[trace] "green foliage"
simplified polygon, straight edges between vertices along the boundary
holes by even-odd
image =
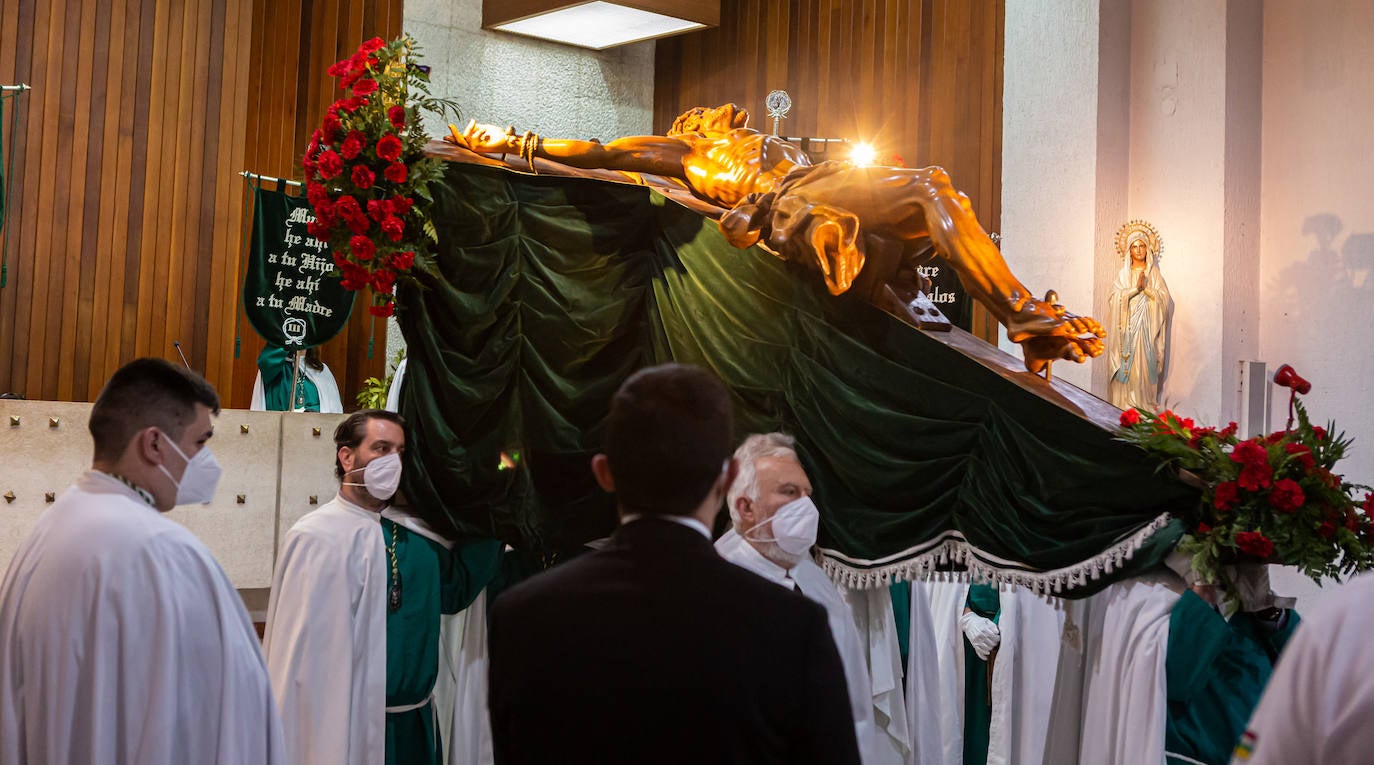
[[[1156,414],[1137,409],[1122,414],[1122,439],[1139,446],[1161,461],[1161,466],[1185,470],[1201,479],[1205,486],[1202,502],[1178,550],[1190,555],[1193,568],[1205,582],[1222,583],[1224,564],[1239,562],[1279,562],[1297,567],[1314,580],[1351,574],[1374,567],[1374,527],[1371,522],[1374,500],[1367,487],[1347,482],[1334,470],[1352,442],[1330,424],[1325,428],[1312,425],[1303,404],[1296,402],[1297,427],[1245,440],[1236,437],[1236,422],[1221,430],[1198,426],[1168,410]]]
[[[366,409],[385,409],[390,389],[394,380],[396,370],[400,363],[406,356],[406,349],[402,347],[388,364],[388,371],[385,379],[374,377],[367,378],[364,382],[362,388],[355,397],[358,407]]]

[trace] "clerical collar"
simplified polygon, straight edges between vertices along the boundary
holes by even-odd
[[[709,541],[711,540],[711,533],[705,524],[693,517],[676,515],[656,515],[651,517],[656,519],[669,521],[695,530]],[[633,513],[620,516],[622,525],[648,517],[642,514]]]
[[[135,484],[130,480],[120,474],[92,469],[93,472],[109,477],[119,482],[131,490],[151,507],[156,508],[156,503],[152,494],[146,490]]]
[[[761,576],[789,589],[796,589],[795,580],[790,576],[791,570],[785,569],[766,557],[745,539],[741,537],[739,541],[740,552],[738,553],[741,559],[735,562]]]

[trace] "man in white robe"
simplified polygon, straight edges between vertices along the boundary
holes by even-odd
[[[264,644],[273,690],[281,711],[288,755],[293,765],[377,765],[385,760],[386,669],[386,612],[391,572],[379,517],[386,500],[368,493],[367,464],[404,449],[404,432],[399,418],[390,412],[359,412],[342,422],[334,436],[339,448],[335,466],[342,485],[334,500],[303,516],[285,536],[277,564],[270,598]]]
[[[42,515],[12,561],[0,587],[0,765],[54,765],[73,763],[160,765],[203,763],[256,765],[285,763],[281,730],[256,635],[241,600],[208,550],[185,528],[161,515],[176,505],[210,501],[220,472],[206,444],[212,434],[210,417],[220,409],[216,393],[200,376],[157,359],[138,359],[114,373],[94,405],[89,425],[96,446],[92,468]]]
[[[726,498],[734,527],[715,543],[720,556],[788,589],[795,589],[826,608],[832,636],[841,657],[852,706],[856,737],[864,764],[872,765],[874,744],[873,703],[866,654],[849,607],[834,585],[807,553],[816,536],[815,516],[795,524],[797,531],[774,526],[774,518],[784,506],[796,507],[809,502],[812,486],[796,455],[792,437],[779,433],[750,435],[734,454],[740,471]],[[814,516],[814,505],[802,515]],[[801,552],[788,552],[786,545]]]

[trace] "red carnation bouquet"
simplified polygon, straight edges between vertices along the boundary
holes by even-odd
[[[377,37],[363,43],[354,55],[331,66],[328,70],[350,94],[329,106],[321,126],[314,133],[303,157],[307,197],[316,215],[308,230],[312,235],[329,243],[346,290],[372,289],[371,314],[380,317],[394,314],[394,290],[397,279],[406,275],[418,260],[426,258],[437,235],[427,211],[432,199],[427,185],[443,173],[443,162],[425,156],[424,147],[428,140],[420,121],[421,110],[457,117],[457,107],[450,101],[429,94],[427,70],[417,64],[418,45],[407,35],[388,43]]]
[[[1234,421],[1221,430],[1201,426],[1168,410],[1155,414],[1139,409],[1126,410],[1121,416],[1122,440],[1137,444],[1166,465],[1190,472],[1206,484],[1202,503],[1178,549],[1191,556],[1193,570],[1207,583],[1221,584],[1223,563],[1266,562],[1294,565],[1315,580],[1349,574],[1374,567],[1374,496],[1367,487],[1347,482],[1334,469],[1352,442],[1340,434],[1333,435],[1334,423],[1325,428],[1312,425],[1302,404],[1294,400],[1297,426],[1250,439],[1239,439]]]

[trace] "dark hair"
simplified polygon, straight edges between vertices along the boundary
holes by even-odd
[[[173,439],[179,439],[195,417],[195,404],[203,404],[218,416],[220,409],[219,398],[212,386],[201,376],[185,368],[157,358],[139,358],[123,366],[108,380],[94,404],[90,415],[89,428],[94,441],[94,455],[96,460],[111,461],[119,459],[136,432],[155,425]]]
[[[345,472],[337,455],[338,449],[345,447],[356,449],[366,437],[367,423],[375,418],[395,423],[404,430],[405,422],[401,415],[387,410],[371,409],[364,409],[351,414],[337,426],[334,435],[334,440],[336,447],[336,477],[342,481]]]
[[[625,381],[613,398],[607,424],[604,449],[615,484],[616,499],[625,511],[649,515],[686,515],[695,509],[708,494],[733,450],[733,408],[728,389],[716,376],[696,366],[668,364],[641,370]]]

